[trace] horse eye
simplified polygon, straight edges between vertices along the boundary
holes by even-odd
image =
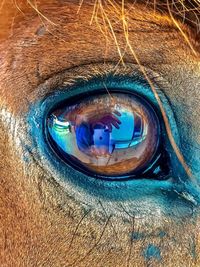
[[[139,175],[149,168],[157,152],[160,141],[160,127],[158,118],[152,106],[143,98],[131,93],[124,93],[112,92],[109,94],[101,94],[83,98],[79,101],[73,100],[57,105],[47,116],[46,123],[48,138],[53,149],[66,163],[72,165],[74,168],[90,174],[108,177],[121,177],[129,175]]]

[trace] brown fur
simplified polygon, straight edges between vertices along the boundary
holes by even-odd
[[[112,35],[107,35],[107,41],[96,23],[89,24],[93,11],[93,4],[84,2],[78,15],[78,1],[69,1],[61,3],[61,1],[42,1],[38,8],[50,21],[45,20],[30,6],[19,2],[20,12],[14,4],[6,1],[1,10],[0,26],[0,106],[1,110],[0,129],[0,266],[74,266],[116,267],[127,266],[179,266],[200,266],[198,229],[200,224],[198,216],[194,216],[195,211],[193,205],[186,209],[184,217],[180,216],[182,207],[177,199],[169,206],[175,217],[168,216],[163,209],[153,202],[149,196],[145,196],[139,201],[117,201],[86,192],[81,188],[68,182],[64,184],[59,181],[56,173],[51,171],[45,161],[34,159],[38,151],[26,152],[22,144],[30,142],[25,121],[26,113],[34,102],[46,96],[59,85],[72,83],[78,76],[87,79],[90,75],[112,72],[119,60],[119,54]],[[200,120],[199,109],[194,96],[199,97],[200,66],[199,61],[199,45],[193,30],[187,25],[183,26],[197,52],[195,56],[171,20],[169,15],[157,13],[153,16],[153,10],[137,2],[130,13],[129,22],[130,41],[140,59],[141,64],[159,74],[158,83],[167,85],[164,90],[176,114],[182,139],[190,143],[192,139],[199,142],[200,125],[196,123]],[[124,59],[126,66],[118,65],[117,72],[122,73],[133,71],[138,66],[130,51],[125,50],[126,42],[123,29],[113,24],[119,47],[125,54]],[[162,261],[154,259],[146,262],[142,251],[151,243],[160,246]],[[132,241],[130,237],[133,232],[144,233],[144,238]],[[138,206],[143,208],[142,214],[133,215]],[[24,154],[28,152],[28,161],[23,161]],[[170,197],[163,195],[163,201],[168,202]],[[160,235],[161,230],[167,232],[165,236]],[[185,200],[186,196],[180,196],[181,201]],[[190,124],[189,130],[186,124]],[[131,7],[127,4],[126,9]]]

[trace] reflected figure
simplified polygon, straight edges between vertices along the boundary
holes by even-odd
[[[109,149],[109,145],[110,137],[112,130],[112,126],[119,130],[121,122],[114,114],[106,113],[104,114],[96,115],[86,122],[84,121],[79,125],[75,126],[75,128],[77,144],[80,150],[81,151],[85,153],[92,150],[93,153],[97,155],[107,154],[110,152]],[[115,115],[121,116],[120,112],[116,111],[114,111]]]

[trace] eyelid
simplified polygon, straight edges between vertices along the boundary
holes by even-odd
[[[108,82],[109,77],[115,78],[115,77],[119,80],[115,85],[116,87],[120,79],[121,83],[126,82],[127,90],[129,84],[131,84],[135,81],[140,81],[141,85],[146,85],[149,87],[148,83],[141,72],[137,64],[127,63],[125,67],[120,65],[116,66],[116,63],[108,63],[106,64],[101,62],[99,63],[94,63],[83,65],[65,70],[59,73],[54,74],[50,77],[45,80],[36,87],[33,91],[29,93],[29,98],[33,101],[38,101],[38,99],[44,99],[50,95],[56,95],[66,90],[68,95],[73,96],[73,90],[78,88],[78,86],[86,84],[95,79],[101,80],[106,92],[106,82]],[[147,74],[151,80],[155,85],[158,84],[157,89],[162,93],[159,88],[166,88],[166,91],[169,90],[170,86],[159,74],[155,72],[148,68],[144,68]],[[142,90],[138,88],[139,93],[145,95],[150,93],[147,91],[143,92]],[[92,89],[90,86],[87,86],[87,90],[91,90],[96,89],[93,83]],[[100,87],[97,84],[96,87]],[[152,96],[153,99],[153,93]]]
[[[34,158],[41,165],[50,172],[54,178],[63,184],[70,183],[74,183],[84,189],[94,191],[94,186],[99,193],[101,189],[105,192],[105,187],[112,191],[113,187],[118,187],[117,183],[112,184],[109,182],[96,181],[97,179],[89,177],[74,170],[59,162],[55,156],[54,152],[50,151],[47,145],[47,141],[44,134],[45,129],[44,124],[44,120],[52,108],[62,101],[69,99],[74,96],[78,96],[82,93],[90,95],[90,92],[98,91],[102,86],[107,90],[110,86],[137,93],[145,98],[156,107],[158,107],[155,97],[150,87],[139,72],[136,66],[131,65],[131,66],[125,68],[120,68],[113,74],[111,71],[104,75],[100,71],[104,65],[99,65],[99,71],[97,71],[97,65],[93,66],[90,65],[71,70],[73,74],[69,71],[64,74],[61,74],[62,78],[53,77],[51,82],[46,82],[43,86],[48,92],[48,94],[44,94],[45,90],[42,93],[40,99],[33,104],[27,115],[27,120],[29,127],[28,131],[29,131],[30,140],[35,148]],[[157,90],[168,115],[174,137],[178,144],[179,140],[179,137],[174,117],[169,103],[164,93],[160,88],[163,88],[160,81],[160,85],[154,84]],[[120,189],[127,188],[129,184],[133,189],[133,184],[137,184],[138,188],[142,188],[144,184],[144,179],[143,182],[139,181],[130,183],[128,182],[120,183]],[[172,160],[176,162],[177,160],[168,142],[169,151]],[[149,70],[148,72],[157,80],[159,76]],[[85,76],[81,78],[80,73],[84,73],[87,73],[88,77],[86,81]],[[159,181],[159,185],[170,186],[170,184]],[[113,65],[109,67],[113,70]],[[71,176],[73,170],[73,179]],[[152,186],[155,188],[156,183]],[[59,86],[55,86],[57,84],[61,84]],[[160,79],[162,81],[161,76]]]

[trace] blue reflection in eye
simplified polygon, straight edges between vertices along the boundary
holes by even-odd
[[[144,100],[132,94],[112,93],[112,95],[100,95],[92,96],[76,103],[63,105],[54,110],[49,115],[47,119],[47,126],[50,138],[53,143],[54,148],[58,151],[66,161],[73,163],[73,165],[78,166],[98,174],[109,176],[119,176],[124,174],[137,172],[148,167],[158,148],[159,142],[159,122],[155,113],[151,106]]]

